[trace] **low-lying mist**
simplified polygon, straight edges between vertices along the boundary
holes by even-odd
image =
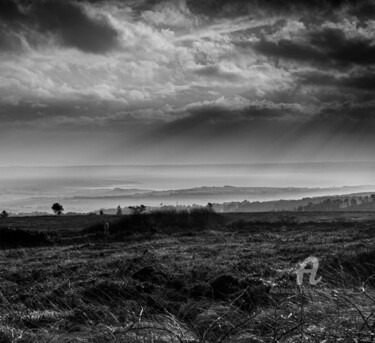
[[[336,195],[359,192],[370,192],[375,190],[375,176],[373,172],[375,163],[317,163],[233,165],[181,165],[141,166],[90,166],[68,167],[0,167],[0,210],[28,213],[36,211],[51,212],[51,204],[57,201],[63,204],[66,212],[87,212],[105,208],[143,204],[148,206],[205,204],[209,202],[244,201],[265,201],[285,199],[298,199],[311,196]]]

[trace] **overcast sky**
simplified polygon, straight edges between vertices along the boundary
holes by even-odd
[[[185,163],[240,163],[306,161],[375,161],[375,1],[271,0],[176,0],[172,1],[140,0],[111,1],[0,0],[0,165],[144,164]]]

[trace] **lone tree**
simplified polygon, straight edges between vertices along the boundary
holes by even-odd
[[[52,207],[51,207],[55,214],[58,214],[56,215],[60,216],[64,210],[63,206],[62,205],[58,203],[54,203]]]
[[[101,209],[99,213],[101,216],[104,215],[104,211]]]
[[[8,218],[9,216],[8,212],[5,210],[3,210],[0,215],[0,217],[4,218]]]
[[[116,213],[119,217],[120,216],[124,213],[123,212],[120,205],[118,205]]]

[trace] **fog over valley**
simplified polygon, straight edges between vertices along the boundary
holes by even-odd
[[[115,208],[119,205],[123,207],[142,204],[155,207],[162,205],[204,205],[210,202],[220,203],[232,201],[266,201],[330,195],[338,195],[361,192],[370,192],[375,191],[374,163],[310,163],[286,164],[208,165],[112,166],[58,167],[0,167],[0,206],[12,212],[30,213],[35,211],[50,212],[52,203],[58,201],[63,204],[66,212],[87,212],[105,209]]]

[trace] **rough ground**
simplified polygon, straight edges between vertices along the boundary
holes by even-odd
[[[188,229],[159,227],[156,233],[133,232],[120,239],[112,236],[106,245],[101,234],[83,234],[81,230],[102,221],[101,217],[81,218],[74,217],[16,218],[10,224],[23,228],[39,228],[57,238],[49,246],[0,250],[0,342],[236,342],[240,343],[261,342],[372,342],[375,338],[375,221],[372,214],[325,214],[271,213],[267,214],[227,214],[223,223]],[[296,276],[292,271],[309,255],[316,256],[320,261],[317,277],[322,276],[322,282],[316,286],[309,286],[307,275],[301,288],[296,285]],[[113,223],[116,217],[107,217]],[[10,226],[3,221],[0,226]]]

